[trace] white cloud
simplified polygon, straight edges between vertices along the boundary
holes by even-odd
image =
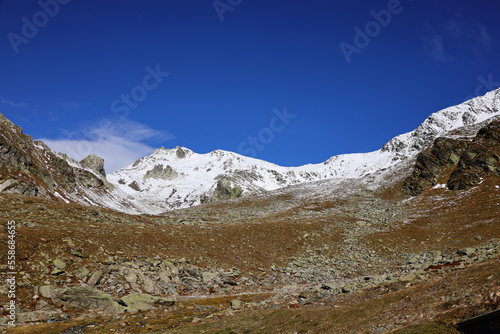
[[[19,103],[8,100],[2,97],[0,97],[0,103],[11,107],[18,108],[27,108],[27,103],[21,102],[19,102]]]
[[[63,138],[57,139],[50,139],[44,138],[40,139],[48,145],[53,151],[64,153],[77,161],[81,160],[90,154],[94,154],[105,159],[105,167],[107,173],[113,172],[118,169],[127,166],[139,158],[143,157],[150,154],[157,148],[148,144],[151,142],[155,143],[171,139],[172,135],[165,131],[161,131],[155,130],[146,125],[137,122],[129,121],[124,121],[102,120],[97,124],[77,132],[67,132]]]

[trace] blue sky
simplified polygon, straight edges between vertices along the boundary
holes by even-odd
[[[288,166],[322,162],[333,155],[377,150],[392,137],[414,129],[431,113],[498,87],[500,83],[498,1],[430,0],[351,1],[177,0],[108,1],[46,0],[36,1],[0,0],[0,111],[35,138],[46,140],[56,151],[64,151],[79,160],[90,152],[105,157],[108,172],[127,164],[159,147],[185,146],[201,154],[220,148]]]

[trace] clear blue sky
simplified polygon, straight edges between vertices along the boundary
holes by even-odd
[[[461,0],[341,1],[187,0],[98,1],[56,0],[29,1],[0,0],[0,111],[34,137],[46,139],[57,151],[65,150],[77,158],[92,152],[106,156],[108,172],[149,153],[156,147],[186,146],[199,154],[222,148],[288,166],[322,162],[333,155],[376,150],[393,136],[415,129],[430,113],[498,87],[500,82],[499,21],[500,3],[496,0],[470,1]],[[282,121],[284,110],[290,115]]]

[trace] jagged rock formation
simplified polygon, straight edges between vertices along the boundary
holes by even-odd
[[[80,161],[80,165],[84,168],[87,168],[91,170],[97,174],[103,176],[105,178],[106,174],[104,166],[104,159],[93,154],[91,154],[84,159]]]
[[[104,168],[103,159],[94,155],[90,155],[79,163],[63,154],[54,153],[47,145],[40,141],[33,141],[32,137],[22,133],[22,129],[8,120],[0,113],[0,192],[9,193],[16,193],[29,196],[33,196],[68,202],[75,202],[87,205],[101,205],[125,211],[129,210],[133,207],[126,199],[125,195],[120,193],[115,187],[107,182]]]
[[[0,190],[3,192],[18,193],[30,196],[38,196],[48,198],[54,198],[53,193],[59,189],[63,190],[70,193],[75,190],[76,182],[76,176],[68,162],[54,154],[46,145],[38,141],[33,141],[32,137],[24,134],[20,128],[5,118],[0,113]],[[45,168],[49,166],[52,168]]]
[[[418,195],[429,188],[441,184],[445,184],[449,190],[466,190],[481,182],[484,178],[500,176],[500,121],[494,121],[482,128],[472,140],[465,138],[451,138],[441,137],[436,139],[433,145],[419,154],[412,174],[404,181],[403,190],[412,195]]]
[[[165,166],[158,164],[153,167],[153,169],[147,171],[144,177],[145,178],[161,179],[166,180],[171,180],[176,178],[178,174],[170,165]]]

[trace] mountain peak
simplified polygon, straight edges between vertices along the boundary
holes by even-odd
[[[153,152],[152,156],[162,156],[160,155],[174,156],[178,158],[179,159],[183,159],[195,153],[191,150],[185,147],[177,146],[176,147],[172,149],[168,149],[163,146],[162,147],[158,149]]]

